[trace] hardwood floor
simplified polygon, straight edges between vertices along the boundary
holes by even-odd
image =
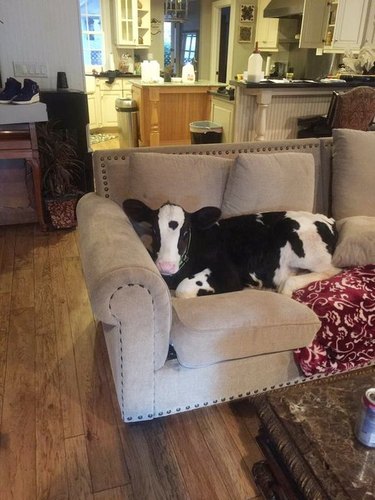
[[[238,500],[260,498],[251,475],[252,464],[263,457],[254,439],[259,421],[248,401],[225,404],[142,423],[125,424],[121,421],[104,340],[100,326],[96,327],[92,315],[81,269],[75,231],[43,233],[35,225],[0,226],[0,500],[82,499],[103,500],[130,499],[234,499]]]

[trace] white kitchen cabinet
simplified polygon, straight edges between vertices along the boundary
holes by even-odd
[[[369,12],[368,12],[366,28],[365,29],[365,33],[363,41],[363,44],[367,44],[373,47],[375,46],[375,1],[373,0],[370,3]]]
[[[92,94],[87,94],[88,107],[89,117],[89,129],[92,130],[99,128],[101,120],[99,119],[99,115],[97,107],[98,107],[98,100],[95,95],[95,94],[90,93]]]
[[[111,84],[108,79],[99,78],[100,102],[101,127],[106,128],[112,128],[118,126],[117,116],[117,112],[115,108],[115,102],[117,98],[123,97],[123,78],[116,78]]]
[[[117,114],[115,103],[117,98],[131,98],[132,89],[132,85],[126,78],[117,78],[111,83],[107,83],[107,79],[103,78],[86,76],[86,89],[88,101],[89,117],[89,126],[90,130],[105,128],[113,128],[118,127]]]
[[[256,33],[255,38],[258,42],[258,46],[259,50],[264,51],[273,52],[278,50],[278,36],[279,20],[272,18],[267,18],[263,17],[264,8],[269,4],[269,0],[258,0],[258,12],[256,24]]]
[[[325,52],[342,53],[348,50],[358,51],[363,42],[369,4],[369,0],[305,0],[302,21],[299,48],[323,48]]]
[[[101,121],[100,117],[99,100],[99,79],[94,76],[85,76],[86,87],[86,91],[88,104],[89,118],[89,126],[90,130],[97,129],[100,125]]]
[[[115,108],[115,102],[117,98],[122,97],[122,92],[114,91],[102,91],[100,95],[101,119],[101,127],[105,128],[109,128],[118,127],[117,112]]]
[[[151,46],[151,27],[150,4],[150,0],[143,0],[139,1],[135,0],[115,0],[115,24],[116,42],[117,46],[126,47]]]
[[[329,9],[327,4],[327,0],[305,0],[302,21],[299,45],[300,48],[324,48],[324,42],[327,29],[329,14]]]
[[[211,105],[211,120],[216,123],[223,127],[223,133],[222,142],[233,142],[233,134],[234,112],[234,101],[230,101],[219,97],[212,96]]]
[[[123,79],[122,82],[122,97],[125,98],[132,98],[132,84],[128,82],[126,81],[128,80]]]
[[[327,53],[329,48],[334,52],[344,52],[347,50],[351,50],[355,51],[359,50],[362,45],[368,12],[369,0],[339,0],[333,34],[333,40],[331,46],[324,49]]]

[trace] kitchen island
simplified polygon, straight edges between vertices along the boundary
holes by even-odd
[[[343,91],[361,85],[375,86],[375,82],[373,78],[363,82],[339,80],[325,80],[320,82],[310,81],[293,81],[288,83],[267,81],[258,83],[247,83],[234,81],[230,83],[235,86],[235,102],[234,133],[233,138],[234,142],[272,140],[296,138],[298,130],[296,121],[300,117],[314,115],[322,115],[327,113],[333,91]]]
[[[190,84],[180,83],[144,83],[140,81],[132,81],[132,97],[137,102],[139,110],[139,146],[154,146],[190,144],[190,135],[189,124],[194,121],[209,120],[211,109],[211,99],[209,91],[218,87],[219,84],[201,80]]]

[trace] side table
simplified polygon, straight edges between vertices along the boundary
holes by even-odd
[[[39,224],[43,231],[47,230],[47,226],[45,221],[43,212],[42,189],[41,172],[35,123],[21,123],[23,124],[0,125],[0,159],[23,159],[30,164],[32,171],[33,184],[34,188],[35,208]]]

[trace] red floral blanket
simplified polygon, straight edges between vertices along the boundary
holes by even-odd
[[[318,373],[331,373],[356,367],[375,359],[375,265],[348,268],[338,275],[326,280],[315,282],[294,292],[293,297],[296,300],[309,306],[320,318],[322,325],[311,345],[295,350],[295,358],[305,375],[312,375]]]

